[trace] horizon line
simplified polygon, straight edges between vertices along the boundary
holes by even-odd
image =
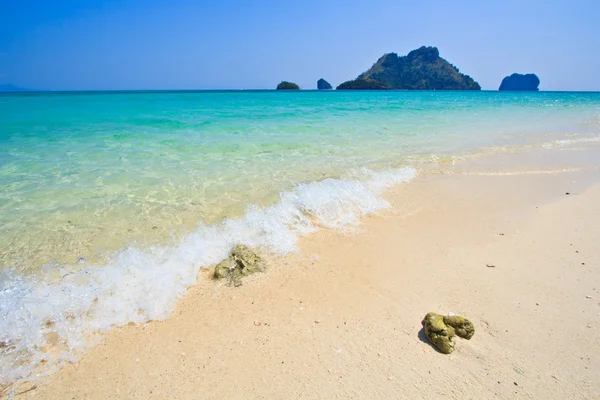
[[[599,93],[600,89],[582,90],[506,90],[492,89],[470,90],[440,90],[432,89],[428,90],[408,89],[319,89],[280,89],[262,88],[246,89],[242,88],[240,89],[29,89],[10,91],[4,91],[0,90],[0,94],[19,94],[54,93],[80,93],[103,92],[285,92],[382,92],[499,92],[522,93],[538,93],[542,92],[567,93]]]

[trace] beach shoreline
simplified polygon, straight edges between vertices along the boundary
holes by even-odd
[[[483,158],[422,172],[414,181],[392,188],[385,196],[392,208],[365,218],[360,226],[345,232],[323,229],[299,240],[300,251],[281,258],[269,257],[269,272],[250,276],[239,289],[210,280],[210,270],[204,270],[168,320],[114,329],[75,364],[70,364],[52,376],[24,384],[15,392],[34,398],[379,398],[593,398],[600,390],[600,381],[594,374],[600,367],[600,342],[595,334],[600,310],[600,251],[594,242],[600,233],[600,182],[597,165],[580,161],[594,159],[598,148],[546,149]],[[453,355],[441,355],[423,338],[420,322],[426,312],[458,313],[474,321],[476,333],[470,341],[460,340]]]

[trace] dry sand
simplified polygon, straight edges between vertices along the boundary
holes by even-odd
[[[169,320],[115,330],[80,360],[16,398],[63,399],[319,399],[430,398],[485,399],[491,398],[600,399],[600,189],[596,161],[598,152],[565,149],[489,157],[423,173],[411,183],[387,193],[392,209],[367,219],[355,231],[343,233],[323,230],[300,241],[300,251],[281,260],[272,259],[269,272],[251,277],[239,288],[229,287],[201,276]],[[428,311],[462,314],[473,321],[477,331],[470,341],[459,339],[454,354],[442,355],[424,340],[420,322]]]

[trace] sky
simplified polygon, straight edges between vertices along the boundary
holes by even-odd
[[[395,52],[402,56],[423,45],[437,46],[443,57],[479,82],[483,89],[496,90],[504,77],[514,72],[535,73],[541,78],[540,90],[600,90],[600,27],[596,20],[600,15],[600,0],[457,0],[453,1],[349,0],[256,0],[252,1],[154,0],[0,0],[0,83],[12,83],[22,87],[46,90],[271,89],[284,79],[295,82],[305,89],[315,89],[318,78],[324,78],[335,86],[364,72],[384,53]]]

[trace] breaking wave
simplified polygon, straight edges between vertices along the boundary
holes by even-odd
[[[267,208],[252,206],[242,218],[227,220],[220,224],[211,226],[203,225],[175,246],[156,247],[143,250],[132,247],[124,248],[113,255],[107,265],[77,269],[57,276],[57,271],[47,271],[35,276],[25,276],[9,271],[0,275],[0,384],[6,384],[21,380],[33,380],[53,372],[67,361],[75,361],[82,351],[95,343],[91,338],[116,326],[166,319],[189,287],[195,283],[200,268],[206,268],[224,259],[235,244],[241,243],[282,255],[295,250],[298,238],[322,227],[334,229],[344,229],[358,224],[361,218],[389,206],[380,196],[385,189],[412,179],[417,172],[410,167],[387,171],[375,172],[365,168],[351,171],[339,179],[330,179],[298,185],[292,190],[282,193],[278,202]]]

